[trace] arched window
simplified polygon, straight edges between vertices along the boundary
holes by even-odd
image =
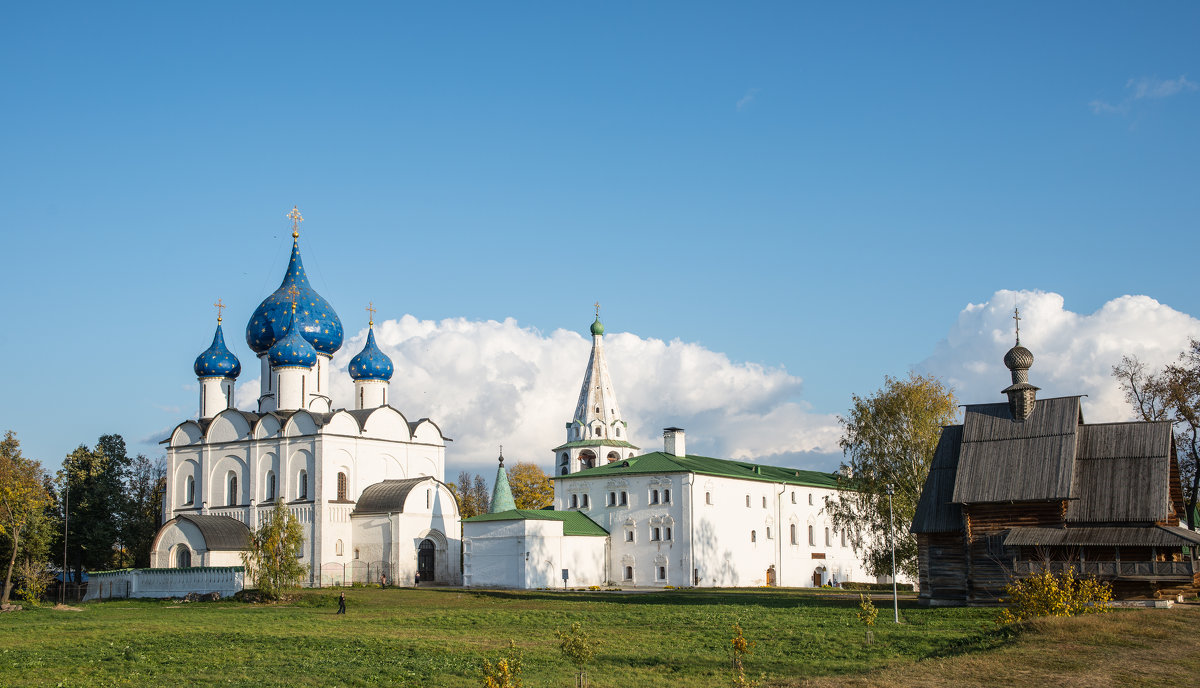
[[[669,526],[665,528],[664,539],[668,541],[672,540],[672,528]]]
[[[627,492],[623,491],[620,494],[620,505],[625,507],[628,503],[628,497]]]
[[[337,475],[337,500],[342,501],[347,501],[348,485],[348,479],[345,472],[339,472]]]
[[[671,503],[671,494],[670,489],[663,489],[663,503]]]
[[[616,506],[616,492],[608,492],[608,499],[607,506]]]
[[[338,539],[335,544],[335,556],[340,557],[344,555],[344,544],[342,540]]]
[[[355,548],[353,554],[353,558],[356,560],[360,558],[360,550],[357,548]]]
[[[566,466],[562,467],[560,471],[560,475],[568,475],[568,469]]]
[[[790,524],[790,544],[794,545],[798,545],[797,534],[797,529],[796,524]]]
[[[276,500],[276,479],[273,471],[268,471],[265,482],[266,486],[265,501],[272,502]]]
[[[297,499],[308,499],[308,475],[306,470],[300,470],[298,478],[298,484]]]
[[[650,504],[659,504],[659,493],[657,489],[651,491]]]
[[[808,503],[809,505],[813,505],[813,494],[809,492],[808,497]]]
[[[658,576],[658,580],[661,581],[666,580],[666,566],[658,566],[657,569]]]
[[[772,539],[771,527],[770,529],[769,525],[767,528],[766,526],[766,537],[768,540]]]
[[[615,434],[618,439],[621,435],[621,431],[619,427],[618,427],[616,428],[615,429]]]
[[[708,505],[712,505],[712,497],[711,492],[706,492],[705,495],[705,503]]]
[[[661,540],[661,529],[658,527],[653,527],[651,534],[651,541],[657,541]]]
[[[360,408],[365,406],[365,388],[360,388]]]
[[[572,493],[570,501],[570,508],[578,508],[578,496]]]
[[[825,546],[831,546],[832,544],[830,534],[830,530],[827,526],[824,530],[825,530]]]
[[[633,580],[633,566],[624,566],[624,580],[629,581]]]
[[[762,496],[762,508],[767,508],[767,500],[766,496]]]
[[[588,493],[581,496],[581,504],[583,508],[590,508],[590,502]]]
[[[238,503],[238,482],[236,474],[229,472],[227,480],[228,487],[227,502],[227,506],[236,506]]]
[[[193,476],[190,475],[186,477],[185,486],[185,501],[184,503],[189,505],[194,504],[195,498],[195,482]]]
[[[797,503],[796,495],[795,491],[792,491],[791,496],[791,501],[792,505]]]
[[[747,494],[745,498],[746,506],[748,508],[751,506],[750,501],[750,495]]]
[[[753,543],[757,542],[756,541],[756,531],[752,529],[750,536],[750,541]]]
[[[847,540],[846,531],[844,528],[841,532],[841,546],[846,548],[847,544]]]
[[[176,552],[176,567],[181,568],[187,568],[191,567],[191,550],[185,545],[179,545]]]
[[[808,543],[811,547],[815,545],[815,539],[814,528],[811,524],[808,527]]]

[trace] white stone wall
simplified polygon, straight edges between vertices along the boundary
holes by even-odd
[[[158,598],[181,597],[193,592],[201,594],[219,592],[223,597],[232,595],[243,589],[244,573],[240,566],[219,566],[215,567],[198,567],[182,569],[138,569],[110,572],[90,573],[87,592],[84,601],[115,598]]]
[[[757,586],[769,584],[791,587],[809,587],[819,582],[870,581],[848,541],[835,531],[823,511],[824,498],[836,493],[831,489],[681,473],[658,475],[636,475],[555,481],[555,509],[583,511],[611,532],[608,579],[619,584],[656,587],[697,585],[705,587]],[[812,526],[813,542],[810,546],[808,527]],[[791,541],[792,525],[796,533],[796,544]],[[588,507],[583,507],[583,494],[588,495]],[[657,490],[659,503],[652,503]],[[670,502],[664,495],[670,489]]]
[[[604,584],[607,538],[600,536],[563,535],[563,522],[555,520],[520,519],[508,521],[464,522],[464,563],[463,584],[467,586],[534,589],[541,588],[580,587]],[[564,585],[561,574],[563,569],[568,569],[568,579]]]

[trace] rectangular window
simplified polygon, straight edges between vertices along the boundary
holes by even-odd
[[[659,494],[658,490],[652,490],[650,496],[650,504],[659,504]]]
[[[750,536],[750,540],[753,544],[757,541],[756,536],[756,531],[752,529]]]
[[[708,505],[712,505],[712,497],[711,492],[706,492],[705,495],[705,503]]]
[[[626,542],[633,542],[634,540],[634,532],[631,530],[626,530]]]
[[[846,548],[847,544],[847,538],[845,529],[844,528],[841,532],[841,546]]]
[[[762,508],[767,508],[767,500],[766,496],[762,496]]]
[[[751,506],[750,501],[750,495],[747,494],[745,498],[746,506],[748,508]]]
[[[657,527],[651,529],[651,541],[657,541],[661,540],[661,529]]]
[[[658,566],[657,569],[658,580],[661,581],[666,580],[666,566]]]
[[[624,581],[633,581],[633,570],[632,566],[624,566]]]
[[[766,531],[766,537],[768,540],[773,538],[772,537],[771,528],[767,526]]]

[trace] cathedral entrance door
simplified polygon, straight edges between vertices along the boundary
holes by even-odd
[[[417,569],[419,577],[422,582],[431,582],[435,580],[434,572],[435,570],[435,547],[433,541],[426,539],[419,544],[418,553]]]

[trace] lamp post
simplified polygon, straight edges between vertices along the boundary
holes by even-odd
[[[886,487],[886,492],[889,502],[889,540],[891,552],[891,561],[893,588],[894,623],[899,624],[898,607],[898,591],[896,575],[895,553],[894,530],[893,507],[893,498],[894,490],[893,486],[890,482]]]
[[[66,601],[66,588],[68,579],[67,558],[67,546],[69,514],[69,490],[70,486],[69,477],[69,469],[64,463],[63,477],[64,475],[64,486],[63,490],[64,502],[64,540],[63,555],[62,584],[60,590],[61,603],[65,605]]]

